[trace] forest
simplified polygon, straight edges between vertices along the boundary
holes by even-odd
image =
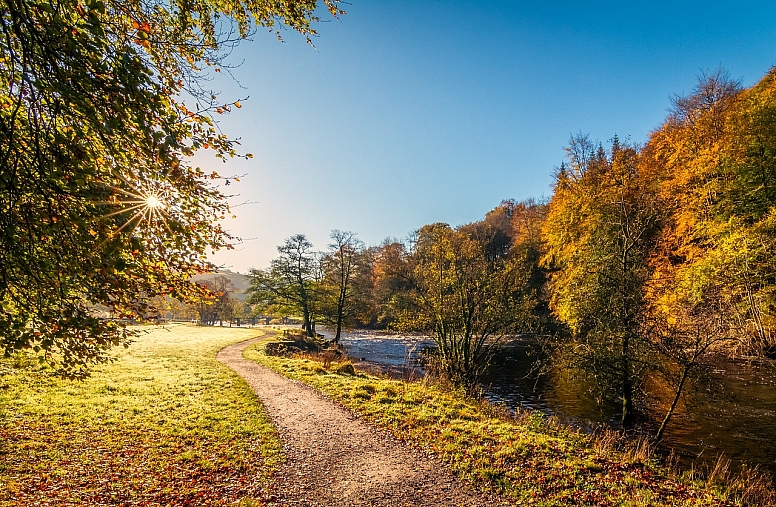
[[[505,336],[533,335],[547,345],[568,370],[598,380],[604,394],[622,403],[621,424],[628,427],[639,410],[645,381],[659,378],[676,394],[657,435],[659,440],[688,380],[714,355],[772,357],[776,354],[776,255],[776,190],[774,186],[776,146],[776,70],[772,69],[758,84],[745,90],[722,70],[701,75],[691,94],[673,97],[669,115],[642,146],[614,137],[605,144],[578,133],[569,140],[566,160],[555,170],[553,193],[546,202],[505,200],[478,221],[456,227],[441,223],[424,225],[404,240],[387,239],[381,245],[366,247],[354,233],[334,230],[327,250],[319,253],[303,234],[288,238],[267,270],[252,270],[249,302],[256,311],[301,316],[308,335],[315,336],[316,323],[334,328],[336,342],[343,328],[364,327],[428,333],[437,344],[433,364],[438,372],[458,385],[474,386]]]

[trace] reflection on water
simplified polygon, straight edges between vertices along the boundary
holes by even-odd
[[[666,430],[662,444],[665,449],[672,449],[680,460],[687,465],[712,464],[721,453],[736,467],[744,463],[759,466],[776,476],[776,382],[773,364],[726,361],[715,366],[704,379],[686,386],[684,396]],[[618,425],[621,404],[594,399],[592,386],[582,380],[555,370],[539,377],[532,370],[539,352],[529,343],[512,343],[497,363],[486,382],[490,382],[489,394],[491,399],[502,401],[511,407],[525,406],[542,410],[588,430],[601,424]],[[642,425],[654,435],[674,395],[671,389],[654,382],[648,386],[651,402],[647,416]]]
[[[776,476],[776,374],[772,363],[725,362],[715,366],[709,378],[689,386],[664,436],[664,446],[673,449],[685,463],[712,463],[721,452],[736,465],[746,463],[757,465]],[[616,425],[619,417],[620,404],[597,400],[590,394],[592,390],[582,381],[554,372],[539,376],[534,367],[540,351],[528,341],[511,342],[495,363],[492,371],[484,381],[487,398],[501,402],[514,409],[525,407],[544,411],[586,430],[603,424]],[[397,366],[413,365],[420,350],[434,345],[431,340],[421,336],[388,334],[372,331],[358,331],[343,334],[342,343],[354,358]],[[644,425],[654,433],[670,400],[670,391],[653,384],[650,394],[656,400]]]
[[[689,387],[685,400],[667,429],[666,434],[667,443],[682,455],[695,456],[702,453],[710,458],[722,453],[736,464],[745,463],[756,464],[776,475],[776,380],[772,363],[748,363],[728,361],[715,367],[708,378]]]
[[[540,359],[544,359],[538,347],[529,342],[516,340],[506,344],[502,353],[494,359],[492,367],[488,375],[482,380],[487,389],[486,396],[492,401],[501,402],[514,409],[521,408],[536,409],[555,416],[569,423],[587,430],[591,429],[603,423],[615,425],[619,419],[619,404],[594,399],[591,394],[592,386],[580,379],[573,379],[556,371],[543,372],[540,376],[537,366]]]

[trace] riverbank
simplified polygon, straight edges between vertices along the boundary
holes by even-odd
[[[281,450],[277,434],[256,396],[241,378],[215,359],[217,351],[231,343],[249,339],[262,333],[256,330],[175,325],[147,328],[127,350],[116,349],[117,361],[99,367],[84,381],[63,380],[22,356],[0,361],[0,507],[110,505],[176,505],[257,507],[263,505],[270,477],[280,464]]]
[[[518,507],[503,496],[478,492],[456,478],[440,463],[427,453],[423,453],[368,423],[303,383],[293,381],[263,366],[242,357],[244,349],[260,338],[224,347],[217,355],[217,359],[233,369],[252,387],[270,415],[283,444],[284,464],[273,478],[274,494],[268,506],[276,507]]]
[[[377,426],[388,430],[398,438],[435,455],[458,475],[482,489],[505,494],[523,504],[545,505],[646,506],[766,505],[774,499],[764,480],[752,475],[722,482],[719,474],[702,481],[690,474],[676,475],[658,462],[643,446],[621,445],[612,438],[594,438],[566,427],[534,411],[527,411],[514,416],[498,407],[466,398],[462,392],[448,389],[427,381],[410,382],[373,376],[361,372],[351,375],[348,366],[315,361],[311,358],[293,359],[263,355],[261,344],[245,350],[245,357],[271,368],[282,375],[309,384]]]
[[[684,469],[707,470],[717,467],[717,462],[722,459],[733,472],[755,467],[776,478],[776,442],[773,438],[776,426],[776,365],[773,361],[748,359],[738,360],[717,357],[716,361],[708,360],[686,384],[682,398],[664,435],[658,451]],[[590,379],[540,361],[545,353],[539,343],[528,337],[505,341],[499,353],[492,359],[490,371],[482,380],[483,395],[490,400],[516,410],[535,409],[589,432],[619,427],[622,407],[620,402],[596,395],[600,388]],[[433,341],[418,335],[398,335],[381,332],[357,330],[344,333],[340,342],[351,357],[373,361],[365,364],[367,372],[404,378],[421,377],[423,372],[414,369],[418,350],[433,345]],[[675,393],[672,387],[662,382],[659,376],[654,376],[644,387],[644,396],[636,431],[650,436],[656,432]]]

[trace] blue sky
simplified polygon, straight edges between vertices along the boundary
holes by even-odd
[[[424,224],[442,221],[456,225],[478,220],[502,200],[549,197],[553,169],[561,163],[569,136],[581,131],[604,143],[614,135],[642,144],[664,119],[673,94],[690,93],[700,72],[723,67],[746,86],[756,83],[776,61],[776,2],[646,2],[642,7],[623,2],[548,2],[380,1],[352,0],[344,17],[320,23],[314,49],[288,30],[283,44],[264,31],[241,45],[231,58],[238,83],[222,78],[214,82],[225,102],[251,96],[221,122],[222,131],[241,140],[243,150],[255,154],[253,159],[222,164],[200,156],[197,163],[226,175],[246,174],[227,190],[240,193],[232,202],[254,202],[234,209],[239,218],[225,222],[226,227],[245,240],[233,251],[216,253],[212,260],[235,271],[266,267],[285,237],[302,232],[321,250],[325,249],[331,229],[352,230],[369,245],[388,237],[403,237]]]

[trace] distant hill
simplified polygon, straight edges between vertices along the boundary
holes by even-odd
[[[225,269],[218,272],[198,275],[194,276],[192,279],[197,282],[208,281],[220,276],[228,278],[236,289],[235,296],[238,300],[242,301],[246,300],[248,296],[245,293],[250,284],[250,280],[248,276],[244,274],[233,272],[227,269]]]

